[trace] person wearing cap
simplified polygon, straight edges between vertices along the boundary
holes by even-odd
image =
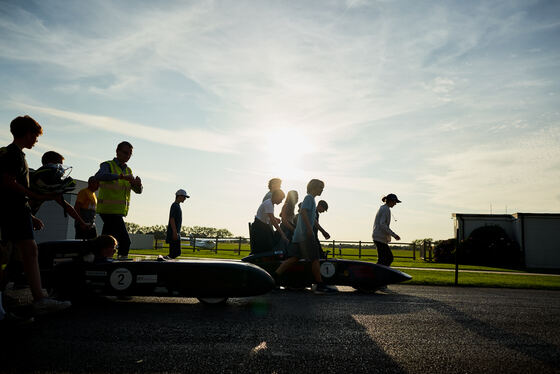
[[[175,195],[175,200],[170,207],[169,220],[167,228],[166,241],[169,245],[169,255],[164,257],[167,259],[174,259],[181,255],[181,240],[182,212],[180,204],[190,197],[184,189],[179,189]]]
[[[400,237],[390,229],[391,214],[390,209],[396,205],[396,204],[401,202],[396,195],[391,193],[383,197],[382,200],[385,203],[379,208],[374,221],[372,237],[378,252],[378,264],[390,266],[393,261],[393,255],[388,245],[392,237],[400,241]]]

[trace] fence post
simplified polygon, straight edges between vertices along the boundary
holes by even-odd
[[[431,242],[429,242],[429,261],[432,262],[433,246]]]
[[[426,260],[426,242],[427,241],[423,240],[423,248],[424,260]]]
[[[413,260],[417,259],[416,258],[416,243],[412,243],[413,245]]]
[[[239,237],[238,240],[238,255],[240,255],[241,251],[241,237]]]
[[[332,243],[332,256],[334,259],[335,255],[335,248],[336,250],[335,246],[336,248],[335,240],[333,240]]]
[[[362,243],[360,239],[359,244],[359,259],[361,259],[362,247]]]
[[[193,248],[193,254],[196,250],[196,241],[197,237],[195,236],[194,235]]]
[[[458,240],[457,238],[455,245],[455,281],[454,285],[457,286],[458,286],[458,282],[459,266],[459,245]]]
[[[216,255],[218,252],[218,244],[219,238],[220,237],[216,236],[216,240],[215,251]]]
[[[155,239],[154,242],[156,252],[158,249],[158,239]]]

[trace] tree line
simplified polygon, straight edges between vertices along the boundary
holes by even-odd
[[[218,229],[218,228],[199,226],[191,226],[193,227],[181,226],[181,237],[187,237],[191,236],[199,238],[217,238],[215,237],[226,238],[233,237],[233,234],[228,230],[224,228]],[[154,239],[166,239],[167,225],[142,226],[138,224],[130,222],[126,222],[125,224],[129,233],[132,234],[149,234],[154,235]]]

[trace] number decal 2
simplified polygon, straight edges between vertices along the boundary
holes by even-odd
[[[133,278],[131,273],[128,269],[124,268],[117,268],[111,273],[110,278],[110,283],[114,290],[125,290],[130,287]]]

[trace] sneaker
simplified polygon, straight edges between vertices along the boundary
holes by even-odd
[[[129,259],[127,255],[118,255],[117,258],[119,260],[129,260]]]
[[[388,292],[389,290],[387,286],[388,285],[382,285],[384,286],[380,286],[375,289],[375,291]]]
[[[40,300],[33,302],[33,307],[35,315],[39,315],[54,312],[61,311],[71,306],[71,301],[61,301],[50,298],[43,298]]]
[[[323,294],[334,293],[338,292],[338,290],[335,286],[334,288],[323,284],[318,284],[312,288],[313,292],[316,294]]]

